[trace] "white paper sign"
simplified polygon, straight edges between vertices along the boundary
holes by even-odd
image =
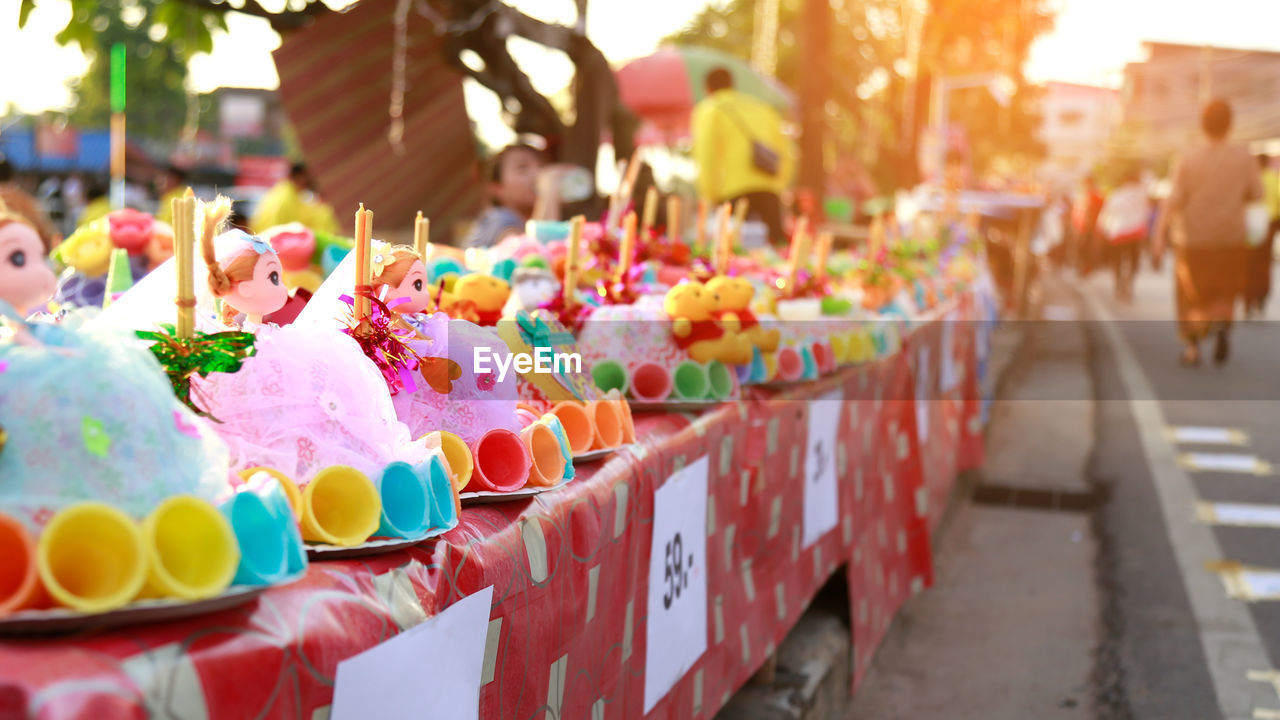
[[[803,500],[803,546],[807,548],[819,540],[823,535],[836,527],[839,515],[837,465],[837,446],[840,415],[844,402],[843,389],[837,389],[818,398],[810,403],[805,454],[804,473],[805,478]]]
[[[1199,444],[1227,444],[1232,445],[1243,444],[1245,440],[1244,434],[1239,430],[1229,428],[1198,426],[1182,426],[1171,428],[1174,443]]]
[[[930,352],[928,346],[921,346],[917,352],[915,406],[918,438],[922,445],[928,438],[930,429],[929,424],[930,402],[929,390],[930,384]]]
[[[1213,521],[1217,524],[1262,527],[1280,527],[1280,505],[1241,504],[1235,503],[1210,503]]]
[[[1224,453],[1189,453],[1182,456],[1183,463],[1192,470],[1247,473],[1265,473],[1267,467],[1256,457],[1251,455]]]
[[[453,720],[471,720],[479,718],[479,695],[493,592],[490,586],[459,601],[441,613],[364,652],[340,662],[337,669],[331,718],[335,720],[386,719],[435,717]]]
[[[649,586],[647,608],[644,713],[648,713],[654,706],[692,667],[705,651],[707,644],[707,601],[706,536],[708,478],[709,460],[704,456],[675,473],[655,492],[653,532],[650,550]]]

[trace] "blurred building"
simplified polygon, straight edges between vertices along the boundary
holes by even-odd
[[[1146,157],[1164,157],[1199,138],[1199,110],[1210,98],[1221,97],[1231,102],[1235,113],[1233,138],[1258,145],[1273,144],[1280,135],[1280,78],[1280,52],[1148,42],[1144,44],[1146,60],[1126,65],[1123,94],[1123,112],[1126,146],[1135,154]]]
[[[1039,139],[1045,147],[1046,156],[1041,168],[1041,180],[1052,190],[1069,190],[1079,183],[1107,153],[1109,144],[1119,123],[1120,93],[1114,89],[1060,82],[1049,82],[1044,85],[1041,98]]]

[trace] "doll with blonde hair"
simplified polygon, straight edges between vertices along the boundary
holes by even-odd
[[[211,294],[222,301],[221,318],[224,324],[236,324],[237,314],[244,314],[244,320],[253,325],[261,325],[265,316],[283,307],[288,302],[288,290],[282,279],[283,265],[269,242],[238,229],[218,232],[231,212],[230,200],[220,196],[212,202],[200,203],[197,210],[198,235],[201,252],[208,272],[207,283]]]

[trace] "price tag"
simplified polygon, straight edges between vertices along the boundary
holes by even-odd
[[[928,347],[922,345],[919,349],[917,355],[915,386],[915,406],[918,438],[921,444],[927,441],[930,429],[929,425],[930,403],[930,352]]]
[[[843,389],[837,389],[810,402],[805,457],[803,508],[803,546],[807,548],[816,542],[826,533],[836,527],[839,515],[837,470],[836,465],[838,432],[841,412],[844,402]]]
[[[424,711],[431,716],[459,720],[472,720],[479,717],[479,695],[493,592],[490,586],[459,601],[441,613],[364,652],[340,662],[337,669],[331,717],[335,720],[354,720],[362,718],[422,718]]]
[[[655,493],[653,532],[650,549],[650,558],[646,647],[644,713],[648,713],[654,706],[696,662],[706,650],[707,642],[706,516],[709,460],[704,456],[673,475]]]

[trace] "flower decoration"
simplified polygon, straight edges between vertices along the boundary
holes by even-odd
[[[320,408],[323,413],[332,419],[337,420],[341,419],[344,415],[344,406],[337,394],[331,391],[327,391],[320,394],[318,398],[318,403]]]
[[[196,405],[191,398],[191,376],[207,377],[212,372],[237,372],[242,366],[244,361],[254,353],[255,336],[251,333],[235,331],[226,331],[212,334],[196,333],[190,338],[179,337],[173,325],[165,324],[157,331],[137,331],[136,335],[141,339],[153,341],[150,349],[164,369],[171,382],[176,397],[200,416],[216,420],[207,412]]]
[[[250,248],[256,253],[260,255],[270,253],[276,253],[270,242],[257,235],[252,235],[247,238]]]
[[[385,270],[395,259],[392,253],[392,248],[390,244],[382,241],[372,241],[370,262],[373,277],[377,278],[381,276]]]
[[[353,314],[344,332],[356,340],[367,357],[377,365],[393,395],[402,391],[413,392],[418,387],[413,379],[412,371],[420,368],[420,358],[407,342],[416,336],[416,332],[412,326],[401,321],[399,316],[385,303],[371,292],[366,291],[358,294],[370,300],[370,315],[357,324]],[[339,298],[354,310],[354,296],[343,295]]]
[[[485,392],[490,392],[495,388],[497,380],[497,375],[493,372],[489,372],[476,375],[476,385],[478,390]]]

